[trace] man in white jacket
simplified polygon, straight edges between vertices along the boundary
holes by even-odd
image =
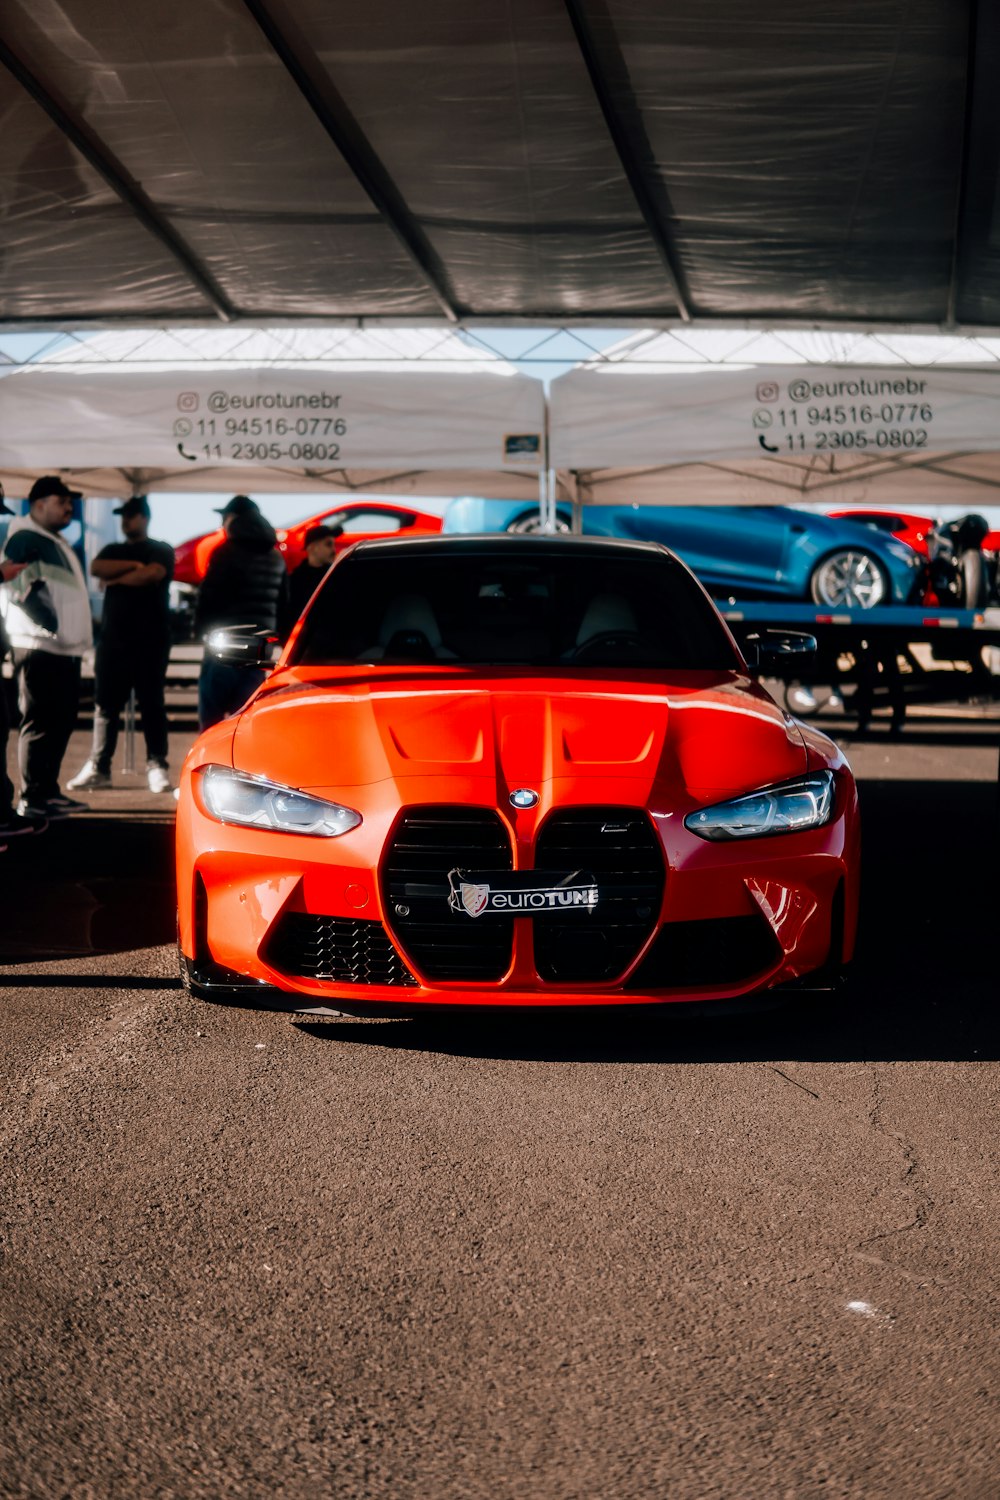
[[[6,681],[0,675],[0,853],[6,852],[8,840],[13,836],[43,831],[47,828],[47,819],[21,817],[14,809],[14,787],[7,772],[7,744],[10,726],[8,694]],[[0,583],[9,583],[16,579],[26,565],[0,560]],[[9,647],[0,618],[0,666],[9,654]],[[16,514],[6,504],[2,482],[0,482],[0,514],[9,515]]]
[[[92,646],[92,624],[88,591],[77,556],[59,534],[72,520],[73,502],[80,496],[55,475],[37,479],[29,494],[30,513],[11,522],[3,551],[4,560],[25,566],[4,588],[5,622],[14,657],[21,717],[18,756],[23,790],[17,813],[29,817],[61,818],[87,805],[62,795],[59,783],[61,763],[76,720],[82,655]]]

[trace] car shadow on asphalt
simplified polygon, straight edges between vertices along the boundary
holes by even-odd
[[[860,783],[864,830],[861,930],[855,963],[846,988],[833,996],[799,995],[777,1012],[692,1017],[677,1007],[548,1012],[437,1013],[409,1021],[298,1020],[297,1029],[310,1039],[491,1058],[608,1062],[717,1062],[795,1057],[818,1060],[984,1060],[1000,1057],[997,954],[994,942],[1000,863],[995,785],[981,781],[868,780]],[[175,990],[178,982],[113,974],[31,975],[11,972],[14,965],[128,952],[175,942],[171,824],[158,817],[111,818],[95,813],[64,820],[43,835],[20,839],[4,859],[5,890],[0,938],[0,985]]]
[[[301,1020],[297,1029],[318,1040],[499,1059],[598,1062],[734,1062],[791,1058],[820,1061],[985,1061],[1000,1058],[997,930],[1000,888],[1000,840],[997,836],[997,790],[991,783],[871,780],[859,783],[864,833],[860,932],[855,961],[843,990],[829,995],[804,994],[790,998],[781,1009],[738,1015],[687,1017],[671,1006],[623,1011],[439,1015],[407,1021]]]
[[[3,858],[4,893],[0,928],[0,966],[125,952],[174,942],[176,931],[176,906],[173,867],[173,818],[133,813],[129,816],[82,813],[52,823],[44,833],[13,838]],[[128,983],[123,976],[111,982]]]
[[[29,990],[43,988],[77,990],[87,989],[102,990],[152,991],[177,990],[183,988],[181,979],[104,973],[70,973],[48,974],[0,970],[0,988]]]
[[[881,998],[874,1016],[872,1001],[854,987],[835,1000],[806,995],[793,1007],[742,1017],[726,1016],[714,1021],[684,1017],[660,1010],[624,1019],[614,1011],[581,1019],[515,1016],[496,1021],[463,1017],[372,1022],[355,1020],[296,1022],[296,1029],[322,1041],[498,1060],[598,1063],[729,1063],[792,1059],[817,1062],[986,1061],[1000,1058],[1000,1040],[994,1015],[970,995],[949,1004],[935,1002],[917,1007]]]

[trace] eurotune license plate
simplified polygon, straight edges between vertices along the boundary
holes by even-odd
[[[493,874],[488,877],[455,869],[448,874],[450,892],[447,904],[454,913],[474,918],[485,916],[541,916],[566,913],[570,911],[591,912],[598,906],[599,892],[594,876],[586,872],[576,871],[563,875],[530,871],[504,873],[500,878]]]

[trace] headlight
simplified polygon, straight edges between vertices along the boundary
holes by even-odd
[[[888,551],[898,559],[910,566],[919,566],[923,560],[916,551],[904,543],[896,542],[888,542],[886,546]]]
[[[823,771],[699,810],[685,817],[685,827],[706,840],[723,841],[795,832],[822,826],[831,819],[834,802],[834,780],[831,771]]]
[[[335,837],[361,825],[362,816],[354,810],[269,781],[217,765],[210,765],[197,773],[200,796],[207,812],[218,821],[316,837]]]

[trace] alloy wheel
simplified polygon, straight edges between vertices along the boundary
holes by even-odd
[[[861,550],[848,549],[833,554],[822,562],[813,574],[811,591],[814,602],[833,607],[868,609],[880,604],[886,595],[886,579],[881,567],[870,554]]]

